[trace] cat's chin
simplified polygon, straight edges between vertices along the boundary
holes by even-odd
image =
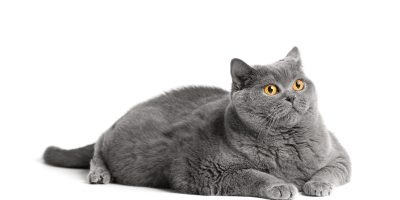
[[[296,125],[300,120],[301,116],[301,113],[297,110],[293,108],[293,109],[290,110],[285,116],[280,119],[281,123],[278,124],[281,126],[288,127]]]
[[[300,120],[300,116],[297,112],[296,114],[293,115],[295,116],[290,117],[290,118],[287,123],[288,126],[293,126],[297,124]]]

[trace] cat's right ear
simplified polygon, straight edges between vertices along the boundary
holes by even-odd
[[[231,68],[232,86],[232,90],[240,90],[248,84],[249,84],[255,72],[255,70],[250,66],[240,59],[235,58],[231,60]]]

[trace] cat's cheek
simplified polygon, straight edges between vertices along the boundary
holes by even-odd
[[[302,100],[299,101],[294,103],[294,106],[296,109],[300,114],[305,114],[308,110],[310,106],[309,105],[306,101]]]

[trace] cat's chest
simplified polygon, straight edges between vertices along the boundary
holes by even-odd
[[[252,159],[262,170],[286,180],[300,184],[311,177],[315,172],[323,166],[324,158],[320,155],[318,153],[315,147],[306,138],[296,137],[292,135],[279,135],[256,145],[252,151]]]

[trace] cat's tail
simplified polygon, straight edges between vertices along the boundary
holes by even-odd
[[[67,150],[62,149],[57,147],[51,146],[46,149],[43,156],[44,162],[50,165],[61,167],[72,168],[81,168],[88,169],[90,166],[90,161],[93,156],[94,150],[94,144],[91,144],[86,146],[75,149]]]

